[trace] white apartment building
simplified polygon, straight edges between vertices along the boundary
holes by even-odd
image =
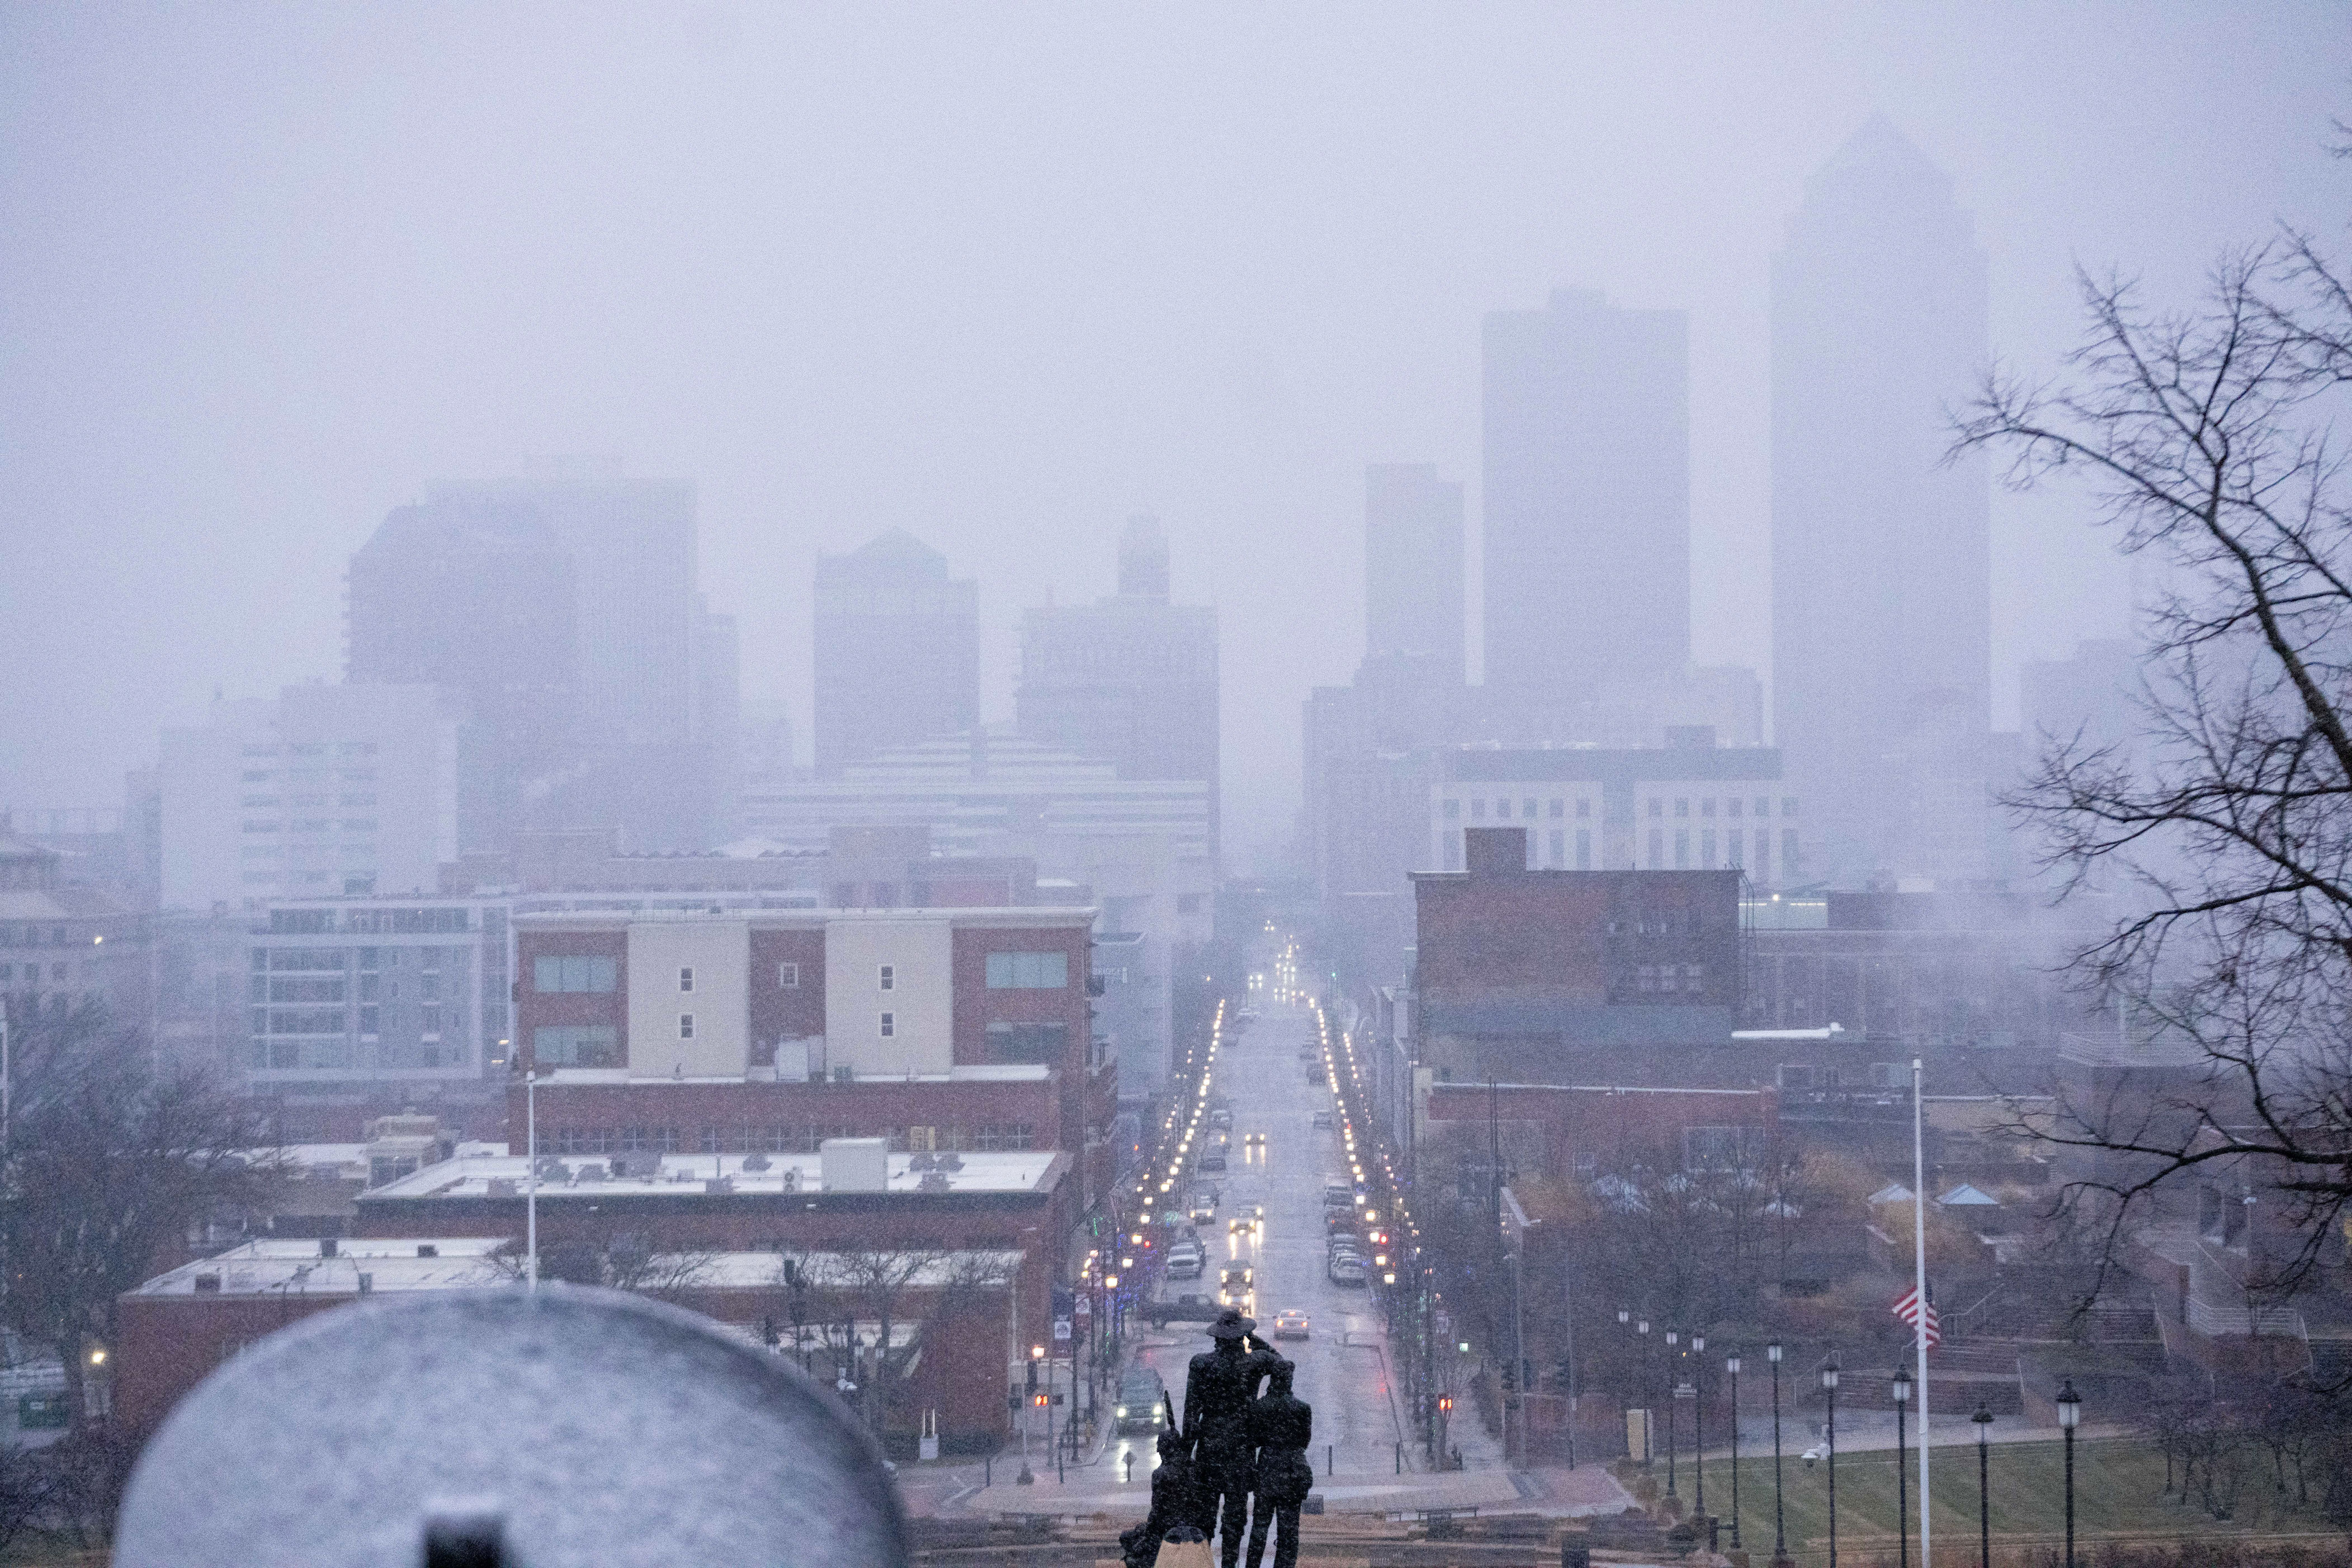
[[[1465,866],[1465,831],[1472,827],[1510,826],[1527,829],[1529,869],[1740,869],[1762,886],[1789,886],[1803,879],[1809,829],[1800,820],[1800,800],[1781,782],[1779,752],[1769,748],[1715,748],[1686,745],[1640,749],[1564,748],[1513,751],[1476,749],[1448,754],[1444,777],[1431,785],[1427,869],[1456,871]]]
[[[422,685],[318,685],[288,687],[277,700],[215,700],[206,725],[163,731],[160,765],[162,902],[166,909],[203,909],[284,897],[429,893],[457,849],[457,716],[436,688]]]

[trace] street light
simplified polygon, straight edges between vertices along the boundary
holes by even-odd
[[[1666,1493],[1667,1498],[1676,1498],[1676,1405],[1679,1395],[1677,1331],[1666,1331],[1664,1336],[1666,1348],[1667,1368],[1666,1375],[1669,1415],[1669,1479]]]
[[[1735,1551],[1741,1550],[1738,1454],[1739,1422],[1738,1377],[1741,1368],[1741,1357],[1735,1353],[1725,1360],[1731,1387],[1731,1475],[1733,1494],[1732,1546]]]
[[[1645,1405],[1643,1430],[1643,1463],[1645,1469],[1653,1468],[1654,1460],[1652,1427],[1654,1413],[1654,1379],[1648,1350],[1650,1324],[1646,1319],[1635,1320],[1639,1337],[1641,1371]]]
[[[1782,1483],[1780,1408],[1780,1366],[1783,1357],[1783,1347],[1777,1340],[1767,1344],[1768,1358],[1771,1370],[1772,1389],[1776,1542],[1772,1568],[1788,1568],[1790,1562],[1785,1547],[1784,1494]]]
[[[2075,1433],[2080,1417],[2082,1401],[2069,1377],[2064,1380],[2055,1401],[2059,1423],[2063,1432],[2064,1447],[2065,1542],[2065,1568],[2074,1568],[2074,1455]]]
[[[1694,1400],[1696,1505],[1697,1516],[1703,1519],[1706,1516],[1704,1489],[1703,1391],[1697,1386],[1703,1377],[1706,1343],[1704,1335],[1694,1334],[1691,1341],[1691,1352],[1702,1358],[1697,1364],[1693,1376]]]
[[[1820,1379],[1827,1402],[1826,1441],[1830,1568],[1837,1568],[1837,1522],[1835,1484],[1835,1395],[1839,1382],[1839,1368],[1833,1361],[1821,1369]]]
[[[1890,1390],[1895,1409],[1897,1431],[1898,1533],[1898,1568],[1907,1568],[1907,1479],[1905,1469],[1906,1415],[1913,1387],[1911,1374],[1899,1364],[1890,1381]],[[1923,1514],[1926,1500],[1923,1497]]]
[[[1990,1568],[1989,1492],[1989,1429],[1994,1418],[1985,1400],[1980,1398],[1979,1407],[1970,1418],[1976,1426],[1979,1462],[1980,1568]]]

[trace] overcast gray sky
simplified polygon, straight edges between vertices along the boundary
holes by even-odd
[[[2262,236],[2280,215],[2340,235],[2352,169],[2326,157],[2329,117],[2352,113],[2352,12],[2342,4],[1568,5],[309,5],[57,6],[16,2],[0,17],[0,805],[111,805],[163,723],[194,721],[216,684],[235,696],[341,671],[341,574],[383,512],[444,478],[510,473],[525,455],[595,452],[700,482],[703,586],[742,620],[746,695],[787,699],[806,739],[812,558],[905,525],[982,582],[987,711],[1007,715],[1020,609],[1108,591],[1119,519],[1156,510],[1172,536],[1177,595],[1222,609],[1229,838],[1242,851],[1286,832],[1297,795],[1299,700],[1351,672],[1360,644],[1360,472],[1367,460],[1433,460],[1477,490],[1479,317],[1572,283],[1692,313],[1696,639],[1702,659],[1768,664],[1766,266],[1805,174],[1876,109],[1951,172],[1991,259],[1995,345],[2040,362],[2074,339],[2071,260],[2126,262],[2162,290],[2189,286],[2217,245]],[[1995,713],[2013,721],[2016,662],[2120,626],[2126,578],[2062,501],[1996,511]]]

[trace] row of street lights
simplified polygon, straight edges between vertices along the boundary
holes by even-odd
[[[1897,1367],[1889,1384],[1896,1415],[1896,1470],[1898,1485],[1898,1568],[1908,1568],[1909,1518],[1906,1419],[1915,1384],[1908,1370]],[[2067,1377],[2054,1401],[2064,1446],[2065,1568],[2075,1568],[2074,1443],[2083,1402]],[[1788,1568],[1781,1434],[1780,1376],[1784,1347],[1776,1340],[1765,1347],[1771,1370],[1775,1529],[1774,1568]],[[1829,1522],[1829,1564],[1835,1568],[1838,1561],[1835,1412],[1842,1369],[1832,1359],[1817,1374],[1826,1401],[1825,1444]],[[1691,1398],[1694,1405],[1697,1514],[1705,1518],[1703,1403],[1692,1383],[1682,1382],[1669,1389],[1667,1497],[1677,1497],[1675,1400]],[[1981,1400],[1970,1421],[1976,1426],[1979,1462],[1979,1538],[1981,1568],[1990,1568],[1989,1430],[1994,1415]],[[1724,1360],[1731,1385],[1732,1550],[1742,1550],[1738,1463],[1738,1380],[1742,1361],[1736,1352]],[[1620,1326],[1631,1324],[1645,1344],[1652,1324],[1622,1308],[1616,1313]],[[1668,1330],[1663,1336],[1670,1355],[1678,1354],[1679,1333]],[[1704,1353],[1705,1335],[1692,1335],[1690,1352]],[[1649,1427],[1646,1413],[1643,1426],[1645,1450]]]

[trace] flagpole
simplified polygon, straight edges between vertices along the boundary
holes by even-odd
[[[1927,1293],[1925,1249],[1925,1207],[1927,1197],[1924,1175],[1923,1107],[1923,1062],[1914,1058],[1914,1131],[1915,1287],[1917,1297],[1916,1324],[1918,1438],[1918,1489],[1921,1568],[1933,1568],[1930,1534],[1932,1511],[1929,1487],[1929,1403],[1927,1325],[1931,1309]]]

